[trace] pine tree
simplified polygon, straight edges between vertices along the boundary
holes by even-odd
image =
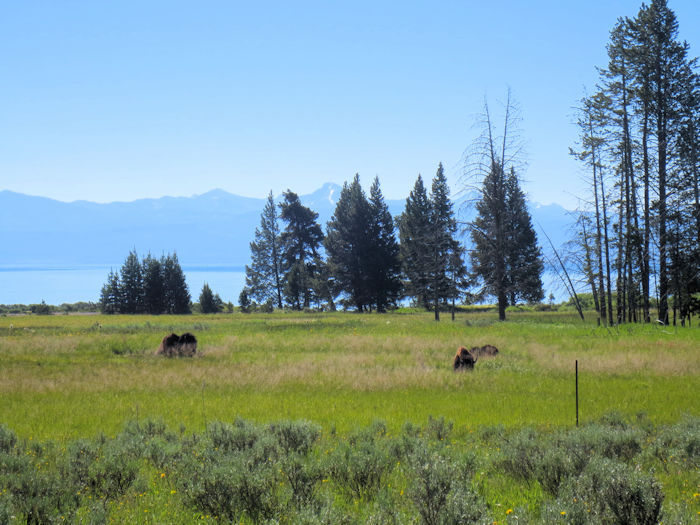
[[[239,306],[242,313],[249,313],[250,308],[251,304],[249,297],[249,289],[245,286],[241,291],[239,295]]]
[[[593,247],[596,265],[595,277],[598,287],[597,294],[599,298],[598,306],[599,322],[612,324],[612,293],[611,288],[608,227],[607,210],[605,186],[605,171],[606,165],[603,158],[607,136],[609,98],[601,91],[592,96],[584,98],[578,121],[581,132],[581,139],[582,151],[578,152],[571,150],[572,154],[591,168],[591,185],[594,208],[595,226],[594,231],[591,235],[595,241]]]
[[[156,315],[163,313],[165,309],[163,267],[160,260],[152,257],[150,252],[142,262],[144,311],[147,313]]]
[[[318,214],[302,205],[298,197],[294,192],[288,190],[283,194],[284,200],[280,204],[280,218],[287,224],[280,237],[282,252],[281,256],[285,285],[285,296],[288,303],[295,309],[308,308],[314,298],[313,281],[320,259],[318,250],[323,240],[323,232],[317,222]]]
[[[246,267],[246,283],[251,297],[262,303],[266,303],[272,299],[278,308],[282,308],[282,299],[283,285],[281,267],[280,229],[278,224],[277,209],[274,202],[271,190],[261,216],[260,227],[255,229],[255,239],[250,243],[251,257],[251,265]]]
[[[469,229],[473,247],[471,254],[472,272],[474,276],[483,280],[485,294],[495,296],[498,302],[499,320],[506,320],[505,310],[508,304],[508,283],[506,263],[507,243],[506,229],[508,221],[505,208],[506,196],[506,184],[504,172],[500,164],[494,162],[490,171],[484,179],[480,201],[476,204],[477,216],[473,222],[469,225]]]
[[[407,199],[404,211],[398,219],[400,250],[400,256],[405,292],[409,297],[413,297],[417,305],[428,309],[431,299],[429,291],[431,257],[426,247],[430,244],[432,235],[431,220],[431,208],[427,193],[421,176],[419,175]]]
[[[162,260],[165,304],[165,313],[172,314],[187,314],[191,312],[190,308],[191,298],[184,274],[178,260],[176,252],[171,255],[168,255]]]
[[[682,87],[678,81],[686,58],[688,46],[677,41],[678,25],[675,15],[668,7],[666,0],[653,0],[649,6],[644,5],[640,10],[635,23],[638,29],[635,33],[639,43],[649,51],[643,56],[650,61],[651,79],[651,121],[655,127],[657,163],[659,270],[658,280],[659,310],[659,319],[666,324],[669,322],[668,311],[669,280],[668,275],[668,257],[669,243],[667,227],[668,218],[667,195],[669,180],[669,163],[671,155],[670,149],[677,124]]]
[[[143,283],[142,270],[140,262],[136,252],[131,250],[120,270],[120,280],[121,304],[120,313],[129,314],[143,313]]]
[[[163,256],[158,261],[149,254],[141,263],[135,251],[131,251],[118,273],[111,270],[106,283],[102,288],[100,296],[101,310],[106,313],[136,314],[140,313],[159,314],[165,313],[174,314],[190,313],[190,296],[184,274],[179,264],[176,254]]]
[[[360,184],[357,173],[352,182],[343,186],[333,217],[327,226],[327,233],[324,243],[328,257],[328,268],[332,277],[332,285],[336,290],[345,293],[345,304],[353,307],[358,311],[370,311],[374,308],[382,312],[397,301],[400,288],[398,249],[395,238],[393,220],[384,201],[379,184],[379,180],[375,177],[368,200]]]
[[[117,272],[110,270],[107,281],[102,287],[100,295],[100,311],[104,314],[116,314],[121,312],[121,288]]]
[[[462,258],[462,250],[456,237],[457,231],[457,226],[449,195],[449,189],[442,164],[440,162],[436,174],[432,182],[431,193],[429,198],[430,210],[430,227],[431,233],[427,247],[431,261],[428,271],[430,275],[428,286],[428,294],[432,300],[435,317],[439,322],[440,306],[459,295],[460,285],[466,272]]]
[[[370,222],[369,237],[371,245],[369,253],[365,256],[369,259],[368,280],[370,294],[373,298],[373,302],[378,312],[384,312],[390,306],[395,305],[399,298],[401,289],[400,272],[399,247],[396,241],[394,223],[381,191],[378,177],[375,177],[370,192]]]
[[[651,295],[658,295],[658,320],[668,324],[671,299],[674,323],[678,312],[685,312],[688,301],[684,290],[690,282],[683,269],[693,265],[694,258],[688,256],[700,242],[700,217],[695,221],[695,231],[688,231],[688,217],[696,218],[690,202],[700,206],[700,196],[694,199],[693,185],[697,177],[698,138],[695,129],[698,111],[697,59],[688,60],[689,44],[678,40],[678,21],[665,0],[652,0],[650,4],[643,4],[634,18],[620,18],[610,34],[607,69],[601,70],[600,92],[585,100],[584,112],[593,117],[593,131],[586,129],[580,158],[593,166],[592,200],[596,200],[596,245],[601,317],[609,323],[613,322],[613,297],[610,273],[611,254],[615,256],[617,322],[641,320],[650,322]],[[604,190],[608,180],[612,183],[617,202]],[[607,234],[608,223],[613,227],[615,239]],[[656,285],[656,291],[651,290],[652,276]],[[599,142],[593,149],[591,139]],[[659,268],[654,276],[652,268]]]
[[[520,301],[525,301],[529,303],[539,303],[544,299],[544,293],[541,278],[544,269],[541,250],[537,242],[537,238],[527,206],[525,195],[521,189],[514,169],[512,166],[510,173],[506,180],[506,207],[508,219],[507,238],[508,250],[506,260],[506,265],[509,283],[508,288],[510,304],[515,304]]]
[[[370,225],[370,206],[361,187],[358,173],[351,183],[343,185],[333,216],[328,223],[324,244],[328,258],[328,264],[339,289],[346,295],[346,303],[355,307],[357,311],[361,312],[368,308],[371,303],[371,292],[369,286],[369,259],[371,238]]]
[[[203,314],[220,312],[223,305],[223,302],[218,294],[214,294],[209,285],[205,282],[203,285],[199,298],[200,309]]]
[[[468,228],[473,245],[471,256],[473,277],[483,282],[483,292],[496,298],[498,303],[499,319],[506,320],[506,307],[519,299],[538,301],[544,297],[540,278],[543,266],[535,234],[515,170],[518,148],[511,142],[515,118],[509,92],[500,147],[494,136],[488,105],[485,105],[484,119],[485,129],[482,154],[486,161],[477,163],[475,176],[483,176],[480,192],[480,198],[476,204],[477,216]]]

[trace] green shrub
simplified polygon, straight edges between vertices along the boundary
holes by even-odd
[[[13,431],[0,423],[0,453],[10,453],[15,447],[17,443],[17,438]]]
[[[148,459],[155,466],[160,469],[170,468],[177,459],[181,453],[181,443],[177,435],[169,431],[162,420],[147,419],[142,422],[135,420],[128,421],[123,430],[115,439],[115,443],[132,459]]]
[[[334,505],[333,499],[326,499],[317,505],[311,506],[304,506],[291,512],[288,519],[282,522],[291,523],[295,525],[354,525],[359,522],[356,518]],[[384,524],[388,522],[383,521],[379,523]]]
[[[237,520],[244,515],[255,521],[271,518],[280,505],[278,498],[278,466],[273,462],[266,459],[264,439],[248,450],[214,454],[183,462],[178,477],[178,490],[183,496],[185,503],[201,512],[232,521]]]
[[[597,423],[551,435],[544,435],[526,427],[506,440],[502,448],[500,457],[496,462],[497,466],[517,479],[528,481],[536,479],[545,491],[553,495],[557,495],[560,485],[570,477],[579,475],[593,458],[602,456],[610,459],[629,461],[641,452],[644,436],[642,432],[617,423],[603,425]]]
[[[619,425],[605,425],[593,424],[582,427],[578,432],[581,438],[575,441],[576,444],[591,454],[595,453],[610,459],[615,459],[627,462],[631,460],[641,452],[644,435],[640,430],[629,428]],[[571,434],[577,434],[576,429]]]
[[[562,483],[572,476],[581,472],[576,468],[576,464],[563,448],[554,447],[550,447],[543,451],[542,456],[538,458],[535,468],[535,476],[543,489],[550,494],[556,496]]]
[[[63,463],[63,475],[70,479],[73,484],[81,490],[87,488],[91,484],[90,469],[93,464],[98,458],[100,454],[100,448],[98,444],[92,441],[80,439],[69,444],[66,451],[66,457]]]
[[[98,497],[105,500],[115,500],[126,493],[137,481],[139,470],[138,460],[133,457],[129,451],[121,447],[118,441],[108,443],[103,449],[99,457],[88,466],[89,489]]]
[[[501,450],[500,457],[496,461],[496,466],[517,479],[528,481],[534,479],[537,471],[537,467],[544,453],[546,446],[542,441],[541,437],[532,429],[526,427],[505,441]]]
[[[637,470],[627,464],[605,458],[596,458],[589,463],[581,476],[569,479],[555,502],[546,505],[543,514],[546,521],[564,519],[568,523],[600,523],[639,524],[651,525],[659,523],[663,499],[663,493],[659,484],[652,476]]]
[[[486,426],[478,428],[478,436],[481,441],[487,444],[498,444],[503,443],[506,439],[506,431],[504,425],[494,425],[492,426]]]
[[[448,440],[453,428],[453,422],[449,421],[446,422],[444,416],[440,416],[439,418],[433,418],[430,414],[427,422],[423,429],[423,437],[437,441],[444,441]]]
[[[305,458],[296,453],[292,453],[281,462],[281,472],[288,482],[292,492],[292,500],[297,507],[310,506],[316,502],[316,495],[319,483],[324,479],[325,472],[319,463],[308,458]]]
[[[408,422],[403,425],[401,434],[395,438],[388,440],[387,445],[388,454],[398,462],[402,461],[412,455],[418,447],[423,447],[428,446],[420,436],[420,428],[412,423]]]
[[[419,449],[411,459],[409,471],[410,482],[409,489],[409,495],[414,504],[422,523],[427,525],[473,523],[479,521],[486,513],[486,505],[475,492],[470,488],[471,474],[467,469],[459,468],[459,464],[451,461],[442,454],[424,449]]]
[[[386,434],[386,425],[380,422],[374,424],[367,428],[356,432],[349,436],[347,441],[340,442],[329,456],[327,468],[334,481],[345,495],[358,500],[363,499],[370,499],[374,496],[381,485],[383,478],[393,469],[394,461],[384,443],[378,440]]]
[[[664,462],[673,461],[680,464],[686,464],[690,468],[700,468],[700,417],[687,417],[679,423],[664,428],[660,431],[649,447],[649,453]]]
[[[237,418],[232,425],[221,422],[212,422],[207,427],[207,435],[214,449],[229,453],[251,449],[261,437],[263,433],[261,429],[255,425],[239,418]]]
[[[35,450],[27,450],[20,455],[15,453],[9,454],[0,452],[0,516],[5,515],[15,516],[17,522],[22,521],[28,524],[52,523],[60,520],[61,515],[69,522],[79,505],[79,497],[76,489],[69,480],[60,474],[50,459],[44,456],[44,450],[39,446],[34,446]]]
[[[290,421],[283,421],[269,425],[270,433],[275,436],[284,452],[288,454],[294,452],[303,455],[308,454],[314,444],[320,436],[320,427],[312,423],[305,421],[300,421],[296,422]]]
[[[10,496],[6,493],[0,493],[0,523],[5,524],[9,524],[14,517],[14,508],[11,501]]]

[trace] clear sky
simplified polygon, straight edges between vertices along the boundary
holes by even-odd
[[[495,112],[509,88],[522,109],[528,168],[522,175],[530,199],[574,207],[580,183],[579,167],[567,154],[577,137],[573,109],[586,87],[592,92],[597,76],[595,66],[606,66],[605,44],[618,17],[636,15],[640,0],[596,0],[573,2],[559,0],[423,1],[233,1],[121,0],[117,2],[62,0],[3,2],[0,15],[0,188],[67,201],[82,199],[104,202],[166,195],[187,196],[218,188],[242,195],[260,198],[289,188],[303,195],[327,182],[343,183],[359,172],[366,189],[377,174],[386,198],[406,198],[418,173],[431,179],[441,160],[456,191],[463,152],[479,133],[474,124],[486,96]],[[690,43],[692,56],[700,55],[700,0],[668,0],[680,23],[680,37]]]

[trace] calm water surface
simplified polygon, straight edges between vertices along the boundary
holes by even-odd
[[[0,304],[34,304],[43,301],[55,305],[85,301],[98,302],[101,288],[106,281],[111,267],[57,268],[0,268]],[[204,282],[208,283],[214,293],[218,293],[224,302],[231,302],[236,306],[240,292],[245,285],[245,274],[240,267],[183,267],[189,289],[193,302],[197,302]],[[557,277],[550,273],[544,273],[543,278],[546,292],[545,303],[550,292],[554,294],[556,302],[568,300],[568,295]],[[114,268],[116,272],[122,265],[118,265]]]
[[[111,268],[107,267],[63,268],[0,268],[0,304],[32,304],[44,301],[48,304],[59,305],[63,303],[74,303],[80,301],[97,302]],[[245,284],[245,273],[240,268],[198,267],[189,268],[182,266],[193,302],[197,301],[203,285],[206,281],[214,293],[218,293],[225,302],[238,303],[238,297]],[[122,265],[117,265],[113,270],[117,271]]]

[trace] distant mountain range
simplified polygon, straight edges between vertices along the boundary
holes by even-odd
[[[0,190],[0,268],[52,267],[121,266],[129,251],[135,249],[140,256],[177,252],[182,267],[242,267],[250,261],[249,245],[260,222],[260,216],[266,200],[238,196],[217,189],[190,197],[168,197],[102,204],[84,201],[65,202]],[[555,246],[560,247],[566,240],[573,219],[564,208],[555,204],[545,206],[531,203],[530,209],[540,242],[545,252],[549,252],[549,245],[539,231],[539,225],[545,228]],[[301,201],[319,214],[319,221],[323,228],[332,215],[342,187],[328,182],[312,194],[300,196]],[[406,200],[387,200],[387,204],[394,217],[403,211]],[[462,199],[454,203],[462,221],[470,220],[475,212],[465,209]]]

